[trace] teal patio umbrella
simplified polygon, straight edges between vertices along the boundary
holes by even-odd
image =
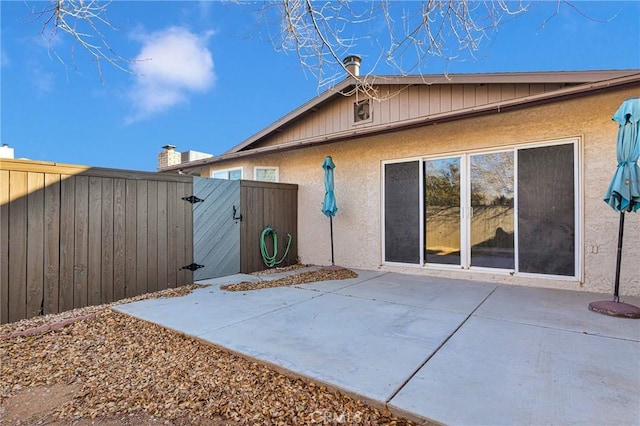
[[[637,212],[640,208],[640,169],[638,162],[640,155],[640,98],[632,98],[624,101],[612,117],[619,127],[616,147],[617,157],[617,167],[612,180],[604,196],[604,201],[620,214],[615,281],[613,302],[608,301],[594,302],[588,306],[591,310],[609,315],[636,318],[640,318],[640,308],[619,301],[619,294],[620,272],[624,231],[625,212]]]
[[[332,219],[338,210],[334,190],[334,173],[335,165],[331,156],[327,156],[323,162],[322,167],[324,170],[324,181],[325,191],[324,200],[322,206],[322,213],[329,217],[330,221],[331,258],[332,266],[335,266],[334,258],[333,235]]]

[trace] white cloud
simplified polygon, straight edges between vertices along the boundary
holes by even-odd
[[[52,73],[45,71],[40,68],[36,68],[31,71],[32,75],[32,84],[40,94],[44,94],[53,92],[55,86],[54,83],[54,77]]]
[[[215,80],[214,65],[211,53],[207,46],[207,41],[211,34],[197,35],[182,27],[171,27],[158,32],[138,36],[143,45],[132,66],[132,71],[135,76],[135,82],[130,95],[135,109],[134,116],[129,118],[129,122],[137,121],[167,110],[176,105],[187,101],[192,93],[205,92],[212,87]]]
[[[6,67],[10,65],[11,61],[10,61],[9,57],[4,49],[3,49],[1,50],[0,51],[0,67]]]

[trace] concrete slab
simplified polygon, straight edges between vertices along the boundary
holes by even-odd
[[[145,300],[115,307],[114,309],[141,319],[160,324],[164,326],[190,335],[195,336],[269,313],[318,296],[316,292],[284,287],[245,292],[232,292],[220,290],[216,284],[209,287],[194,290],[190,295],[174,298]]]
[[[561,290],[508,286],[502,286],[476,311],[475,315],[483,317],[542,326],[578,332],[640,341],[640,321],[631,319],[617,318],[596,313],[588,309],[589,302],[611,299],[608,295]],[[629,303],[640,305],[640,300],[636,301],[632,298],[627,298]]]
[[[561,425],[575,424],[606,425],[640,425],[640,393],[638,389],[640,378],[640,345],[636,342],[486,318],[472,317],[409,382],[390,403],[392,407],[417,414],[450,425]]]
[[[423,362],[459,325],[467,317],[463,314],[423,309],[409,306],[349,297],[335,294],[323,294],[278,311],[200,335],[201,338],[253,357],[269,362],[289,370],[378,401],[386,401]]]
[[[640,321],[610,317],[587,310],[590,302],[610,298],[605,295],[520,287],[373,271],[358,271],[359,278],[243,292],[220,291],[219,285],[247,281],[260,281],[263,277],[243,274],[202,281],[212,286],[199,289],[184,297],[146,300],[116,307],[120,311],[200,338],[381,403],[391,400],[389,406],[399,411],[453,425],[544,424],[640,424]],[[627,303],[640,304],[639,298],[624,298]]]
[[[336,292],[338,294],[367,299],[383,301],[425,308],[469,314],[496,288],[496,284],[451,279],[387,273],[374,279],[347,287]]]

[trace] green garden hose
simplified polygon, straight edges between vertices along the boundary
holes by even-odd
[[[287,255],[289,250],[292,238],[291,234],[287,234],[288,240],[284,255],[282,257],[279,261],[276,261],[277,257],[277,234],[274,229],[267,225],[262,232],[260,240],[260,247],[263,260],[266,266],[270,268],[275,266],[283,262]],[[273,244],[273,256],[269,255],[266,245],[265,241],[265,237],[270,234],[272,234]]]

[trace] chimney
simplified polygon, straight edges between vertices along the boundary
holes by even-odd
[[[176,151],[175,150],[176,146],[172,145],[168,145],[161,147],[165,150],[158,154],[158,170],[171,166],[176,165],[181,163],[181,153]]]
[[[4,142],[0,148],[0,158],[10,159],[14,159],[14,149],[10,147],[9,146],[9,145],[5,143]]]
[[[361,61],[361,57],[355,55],[351,55],[344,58],[343,63],[350,76],[351,75],[357,77],[359,76],[359,73]]]

